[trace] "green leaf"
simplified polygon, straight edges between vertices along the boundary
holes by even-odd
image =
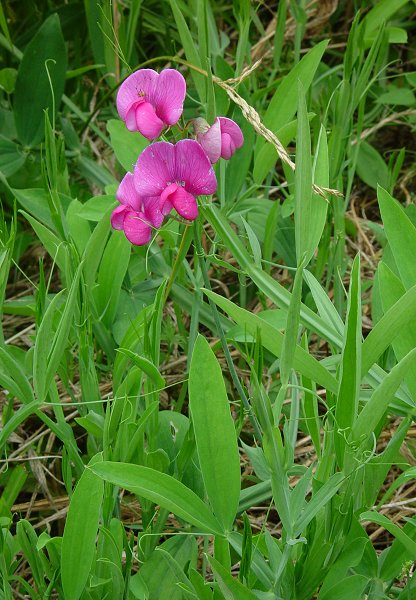
[[[19,204],[35,218],[54,231],[55,229],[54,223],[51,215],[50,200],[50,196],[48,192],[42,188],[27,188],[25,189],[12,189],[12,191]],[[72,199],[63,194],[57,194],[63,212],[65,214],[72,200]]]
[[[327,199],[322,197],[318,194],[312,192],[312,204],[310,213],[309,234],[309,251],[313,254],[319,243],[325,226],[328,207],[328,203]],[[329,187],[329,162],[327,136],[324,126],[321,125],[313,166],[313,182],[317,185],[324,187]]]
[[[305,530],[307,526],[318,513],[338,491],[345,479],[344,473],[338,472],[333,474],[317,492],[313,495],[311,500],[306,505],[299,517],[295,525],[293,535],[295,537],[301,534]]]
[[[61,577],[65,600],[78,600],[86,586],[91,571],[96,550],[96,539],[104,490],[104,484],[101,478],[96,476],[88,466],[81,476],[71,498],[62,541],[61,562]],[[90,462],[90,467],[100,459],[97,454]]]
[[[350,439],[356,443],[359,443],[371,436],[380,420],[383,416],[396,391],[405,377],[410,367],[414,367],[414,363],[416,356],[416,347],[399,362],[383,380],[381,384],[377,387],[359,415],[353,427]]]
[[[220,588],[226,600],[257,600],[257,596],[238,580],[233,578],[232,576],[224,566],[213,557],[207,556],[208,560],[210,564]]]
[[[17,397],[22,401],[27,404],[33,401],[34,399],[33,391],[23,370],[18,361],[14,359],[11,353],[6,347],[0,347],[0,364],[3,368],[5,372],[11,376],[17,387],[18,393]]]
[[[275,303],[278,307],[285,308],[289,307],[291,297],[291,293],[281,284],[267,273],[256,267],[253,263],[250,256],[246,250],[239,237],[231,227],[227,219],[213,204],[204,207],[204,213],[211,224],[222,241],[234,256],[241,267],[262,292]],[[326,321],[317,315],[310,309],[301,303],[300,316],[300,321],[307,327],[338,347],[342,346],[342,336]]]
[[[344,333],[344,324],[339,314],[334,305],[331,301],[327,293],[312,273],[304,269],[303,275],[311,292],[319,314],[321,318],[331,325],[336,332],[342,337]]]
[[[405,288],[408,289],[416,284],[416,263],[414,259],[414,254],[416,251],[416,228],[405,212],[402,206],[383,188],[379,187],[377,191],[378,199],[382,218],[389,245]]]
[[[365,38],[369,37],[371,33],[377,30],[408,2],[410,0],[379,0],[368,13],[367,13],[362,22],[362,27],[365,32]]]
[[[318,595],[318,600],[352,600],[350,599],[358,600],[362,598],[366,587],[368,586],[368,578],[363,575],[350,575],[337,582],[334,586],[329,589],[324,593]]]
[[[345,338],[342,353],[339,389],[335,413],[335,419],[339,433],[335,438],[335,445],[338,462],[342,467],[346,443],[345,433],[350,431],[357,417],[360,387],[361,347],[361,296],[360,273],[360,260],[358,254],[354,261],[351,273],[351,280],[348,298],[347,318],[345,330]]]
[[[300,81],[298,83],[298,124],[296,144],[296,159],[294,199],[295,203],[295,232],[297,264],[299,268],[301,264],[305,267],[310,260],[315,248],[311,248],[310,239],[312,214],[312,171],[311,142],[305,94],[303,87]]]
[[[240,461],[234,423],[231,414],[222,372],[213,352],[203,336],[198,336],[194,346],[189,373],[189,401],[200,466],[208,498],[216,517],[226,531],[231,530],[237,511],[240,493]]]
[[[360,145],[357,158],[356,170],[358,175],[363,182],[374,189],[379,185],[384,188],[388,187],[389,177],[389,171],[385,162],[377,150],[367,142],[363,141]]]
[[[86,220],[98,222],[105,216],[110,209],[114,209],[116,205],[116,200],[114,195],[102,195],[100,196],[95,196],[79,206],[77,213],[78,216]]]
[[[109,328],[113,323],[116,316],[123,281],[126,274],[130,259],[131,253],[131,244],[124,235],[124,233],[119,231],[113,231],[103,254],[99,269],[97,281],[98,285],[94,291],[94,297],[96,301],[97,309],[104,324]]]
[[[362,361],[361,374],[363,378],[372,366],[393,341],[398,336],[409,336],[408,325],[416,322],[416,285],[414,285],[391,306],[370,332],[364,341],[362,348]],[[383,263],[379,263],[379,273],[387,268]]]
[[[16,127],[20,141],[25,145],[35,146],[42,141],[44,134],[44,110],[48,109],[52,119],[53,110],[58,108],[64,89],[67,64],[66,46],[63,38],[58,14],[55,13],[48,17],[27,46],[19,67],[14,96],[14,110]],[[48,71],[52,83],[53,95],[49,80]]]
[[[278,329],[276,329],[257,315],[239,307],[226,298],[208,290],[204,290],[205,294],[209,297],[237,323],[244,326],[249,334],[256,336],[260,333],[262,345],[274,355],[278,357],[281,356],[284,336]],[[325,367],[298,345],[295,347],[293,367],[313,380],[335,393],[338,387],[338,383]]]
[[[412,107],[416,104],[416,99],[414,93],[407,87],[403,88],[395,87],[397,86],[390,85],[385,93],[381,94],[376,98],[376,102],[383,105],[395,105],[408,106]]]
[[[150,468],[137,465],[122,463],[103,462],[90,467],[92,471],[104,479],[137,495],[142,496],[170,511],[194,526],[212,534],[224,534],[222,528],[205,503],[191,490],[182,483],[168,475]]]
[[[183,600],[181,590],[178,586],[179,581],[192,587],[189,582],[185,574],[189,566],[195,562],[197,553],[197,545],[195,537],[175,535],[169,538],[154,551],[141,567],[139,572],[142,579],[148,590],[149,595],[145,598],[169,598],[169,600]]]
[[[123,121],[116,119],[110,119],[107,124],[107,129],[110,135],[111,145],[118,161],[126,171],[132,172],[139,155],[150,142],[138,132],[130,132]]]
[[[17,70],[13,68],[4,68],[0,70],[0,87],[4,89],[7,94],[11,94],[14,90],[17,76]]]
[[[165,380],[160,374],[157,368],[151,361],[144,357],[140,356],[136,353],[128,349],[122,348],[118,348],[117,351],[123,354],[132,360],[131,361],[150,377],[157,387],[161,389],[165,387]]]
[[[9,177],[19,170],[21,166],[25,163],[26,157],[15,143],[2,135],[0,135],[0,170],[5,177]]]
[[[177,4],[176,0],[169,0],[177,28],[187,61],[197,67],[201,68],[201,64],[198,51],[197,50],[182,12]],[[206,95],[207,85],[205,77],[192,69],[191,70],[191,74],[201,102],[204,103],[206,100]]]
[[[0,430],[0,451],[2,451],[8,439],[13,432],[31,415],[36,412],[40,404],[38,400],[22,405],[19,409],[15,411],[13,415],[7,422]]]
[[[37,398],[41,401],[44,402],[53,378],[57,370],[68,341],[70,331],[73,326],[73,321],[77,300],[79,288],[79,281],[82,268],[82,263],[78,268],[68,293],[62,313],[54,332],[53,328],[57,313],[60,310],[63,290],[53,298],[45,313],[38,331],[34,350],[33,367],[33,383]]]
[[[416,542],[412,539],[397,525],[384,515],[378,513],[374,511],[367,511],[360,514],[360,521],[369,521],[381,526],[394,536],[405,548],[407,552],[409,552],[414,558],[416,555]]]
[[[293,119],[298,105],[298,81],[300,81],[306,93],[312,83],[315,73],[329,41],[325,40],[313,47],[303,58],[283,79],[269,104],[263,120],[265,126],[275,133]],[[258,168],[257,164],[265,160],[265,154],[260,155],[260,151],[266,142],[259,138],[256,145],[255,155],[254,170]],[[275,152],[271,145],[266,155]],[[257,183],[262,183],[257,178]]]
[[[60,240],[49,228],[45,226],[26,212],[21,210],[21,212],[29,222],[33,228],[36,234],[51,257],[58,266],[62,273],[65,273],[66,264],[67,250],[65,243]]]

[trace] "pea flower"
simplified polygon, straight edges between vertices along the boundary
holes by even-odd
[[[141,197],[158,197],[159,201],[158,209],[162,215],[166,215],[174,208],[179,215],[188,220],[194,220],[198,217],[197,195],[209,195],[215,192],[217,185],[215,174],[211,164],[200,144],[194,140],[185,139],[173,144],[166,142],[155,142],[143,150],[138,159],[134,169],[134,183],[137,194]]]
[[[200,118],[194,119],[193,123],[198,142],[199,142],[207,155],[211,163],[216,163],[221,157],[227,160],[231,158],[235,151],[243,145],[244,139],[241,129],[233,120],[225,117],[217,117],[211,127],[204,119]]]
[[[150,241],[153,229],[159,228],[163,222],[164,216],[159,209],[159,197],[140,197],[137,192],[134,186],[134,178],[132,173],[128,172],[123,179],[120,184],[116,194],[116,199],[120,202],[120,206],[116,207],[112,213],[111,218],[111,223],[113,228],[119,230],[123,230],[128,240],[135,245],[144,245]]]
[[[186,93],[186,83],[180,72],[173,69],[165,69],[159,74],[152,69],[140,69],[129,76],[121,85],[118,92],[116,101],[119,114],[130,131],[138,131],[145,137],[150,140],[157,138],[165,127],[176,124],[183,112],[183,104]]]

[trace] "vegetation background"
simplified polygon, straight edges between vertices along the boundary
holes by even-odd
[[[0,5],[0,193],[0,303],[3,315],[0,342],[1,423],[0,436],[0,598],[84,600],[123,599],[348,600],[416,597],[415,560],[416,267],[415,148],[416,105],[415,2],[411,0],[233,0],[112,0],[56,1],[7,0]],[[176,67],[186,76],[188,90],[182,124],[195,117],[230,116],[241,125],[246,143],[229,162],[217,165],[218,194],[200,200],[200,215],[194,226],[171,218],[147,247],[132,247],[121,232],[111,230],[109,219],[118,183],[148,142],[139,133],[128,133],[115,108],[116,87],[133,69]]]

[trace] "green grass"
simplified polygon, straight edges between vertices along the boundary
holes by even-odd
[[[416,212],[414,202],[415,45],[414,2],[402,0],[309,3],[190,0],[85,2],[10,3],[0,8],[0,189],[2,200],[0,227],[0,297],[3,319],[0,335],[1,426],[0,431],[0,599],[125,600],[235,599],[334,600],[415,599],[416,524],[412,502],[415,469],[414,418],[416,411]],[[199,199],[200,211],[194,227],[171,218],[147,247],[135,247],[109,225],[118,183],[149,142],[127,130],[116,114],[115,95],[119,82],[137,67],[178,68],[186,78],[188,90],[181,127],[194,117],[229,116],[241,125],[246,143],[230,160],[215,166],[219,189],[213,197]]]

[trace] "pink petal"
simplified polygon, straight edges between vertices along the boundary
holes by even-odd
[[[209,159],[211,163],[215,163],[219,160],[221,153],[221,136],[220,123],[218,117],[212,126],[204,133],[197,135],[197,140],[201,145]]]
[[[161,71],[158,78],[154,94],[152,99],[158,116],[168,125],[174,125],[179,119],[183,110],[183,104],[186,93],[186,84],[185,80],[179,71],[172,69],[166,69]]]
[[[150,145],[142,151],[138,159],[134,169],[134,183],[136,190],[140,196],[160,196],[165,187],[176,180],[175,173],[175,146],[167,142],[157,142]]]
[[[164,211],[166,210],[165,206],[167,203],[170,207],[170,210],[168,211],[169,213],[173,206],[171,202],[170,197],[178,188],[179,186],[175,183],[171,183],[165,188],[161,194],[160,199],[160,205],[161,209],[164,214],[168,214]]]
[[[194,196],[186,191],[183,187],[179,187],[169,195],[169,200],[179,215],[180,215],[186,219],[191,221],[196,219],[198,215],[198,208],[197,203]]]
[[[148,100],[153,97],[153,95],[157,80],[159,76],[157,72],[152,69],[139,69],[139,70],[131,74],[121,85],[118,91],[116,101],[119,114],[121,118],[125,121],[129,110],[138,100],[144,98]]]
[[[111,225],[114,229],[119,230],[123,229],[124,218],[126,213],[127,211],[128,213],[128,209],[126,206],[122,205],[117,207],[113,210],[113,211],[111,215]]]
[[[221,132],[222,134],[226,133],[229,134],[232,139],[236,149],[240,148],[244,142],[244,137],[242,132],[239,126],[231,119],[224,117],[219,117],[218,119],[220,123]]]
[[[232,138],[231,137],[228,133],[223,133],[221,136],[221,157],[227,160],[231,158],[231,157],[234,153],[236,149],[235,145]]]
[[[129,211],[125,215],[123,225],[124,232],[128,240],[135,245],[143,245],[149,242],[152,234],[152,230],[150,225],[145,218],[143,213],[139,212]]]
[[[135,114],[137,129],[143,136],[150,140],[152,140],[159,136],[165,125],[163,121],[157,116],[154,107],[148,102],[144,102],[139,104],[136,108]]]
[[[158,197],[143,198],[143,211],[146,218],[150,223],[153,227],[158,228],[162,225],[164,218],[164,214],[167,214],[162,212],[160,206],[160,198]],[[170,206],[169,211],[171,210],[172,206]]]
[[[141,206],[141,199],[138,195],[136,190],[134,186],[134,178],[133,173],[127,172],[120,184],[117,190],[116,194],[116,198],[120,203],[128,206],[136,210],[140,210]]]
[[[137,107],[143,102],[134,102],[128,110],[125,117],[125,123],[128,130],[133,132],[138,130],[137,129],[136,111]]]
[[[175,146],[175,177],[171,180],[183,184],[187,192],[194,196],[203,195],[209,195],[215,192],[217,185],[216,177],[211,164],[202,147],[197,141],[188,139],[179,141]]]

